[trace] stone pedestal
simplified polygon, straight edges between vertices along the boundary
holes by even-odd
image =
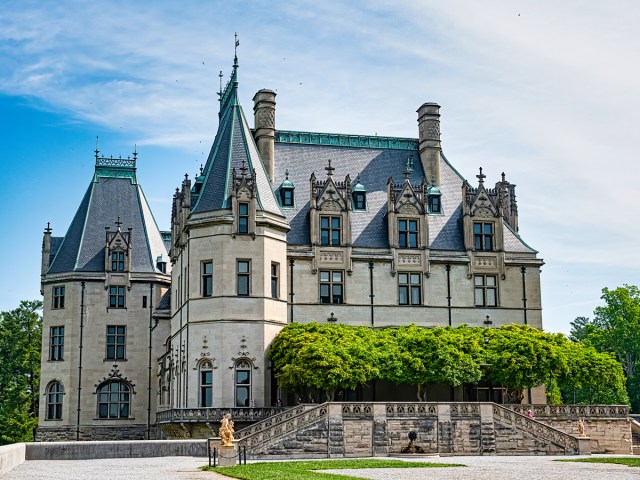
[[[579,437],[578,438],[578,453],[581,455],[590,455],[591,453],[590,442],[590,437],[585,437],[581,436]]]
[[[217,447],[218,449],[218,465],[222,467],[229,466],[235,466],[237,463],[237,456],[238,458],[237,450],[235,446],[223,446],[221,445]]]

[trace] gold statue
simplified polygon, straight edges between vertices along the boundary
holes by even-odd
[[[585,425],[583,419],[579,419],[578,424],[578,428],[579,436],[581,437],[585,437]]]
[[[232,446],[233,444],[234,423],[231,419],[230,413],[226,413],[223,417],[219,431],[219,435],[221,440],[221,446]]]

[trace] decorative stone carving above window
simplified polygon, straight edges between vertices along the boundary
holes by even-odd
[[[400,254],[398,257],[398,264],[403,265],[421,265],[422,263],[422,258],[420,254]]]

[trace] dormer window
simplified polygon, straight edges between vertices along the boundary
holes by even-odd
[[[288,178],[289,173],[287,169],[285,173],[286,178],[279,188],[280,194],[281,205],[284,207],[294,207],[294,191],[295,187],[293,183]]]
[[[341,222],[341,217],[337,216],[321,216],[320,221],[321,245],[326,246],[340,246]]]
[[[353,205],[352,203],[353,210],[367,210],[366,199],[366,189],[360,181],[360,177],[359,174],[356,180],[352,189],[352,195]]]
[[[434,214],[438,214],[442,213],[441,197],[441,193],[438,187],[432,186],[428,190],[428,207],[429,213]]]
[[[399,248],[418,248],[418,235],[419,231],[418,224],[418,220],[412,219],[398,219],[398,228]]]
[[[111,271],[125,271],[125,253],[122,251],[112,251],[111,254]]]
[[[243,234],[247,234],[249,230],[249,203],[238,203],[238,233]]]

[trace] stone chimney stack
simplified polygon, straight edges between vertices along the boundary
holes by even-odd
[[[275,101],[276,93],[268,89],[261,89],[255,95],[253,99],[254,103],[254,135],[258,150],[264,163],[270,180],[274,183],[275,177],[274,153],[275,151]]]
[[[44,232],[42,247],[41,275],[44,276],[46,273],[49,267],[51,251],[51,236],[52,230],[49,223],[47,223],[47,226]]]
[[[421,162],[428,182],[436,186],[440,186],[440,159],[441,155],[440,130],[440,116],[439,112],[440,106],[436,103],[427,102],[423,104],[417,111],[418,115],[419,137],[419,153]]]

